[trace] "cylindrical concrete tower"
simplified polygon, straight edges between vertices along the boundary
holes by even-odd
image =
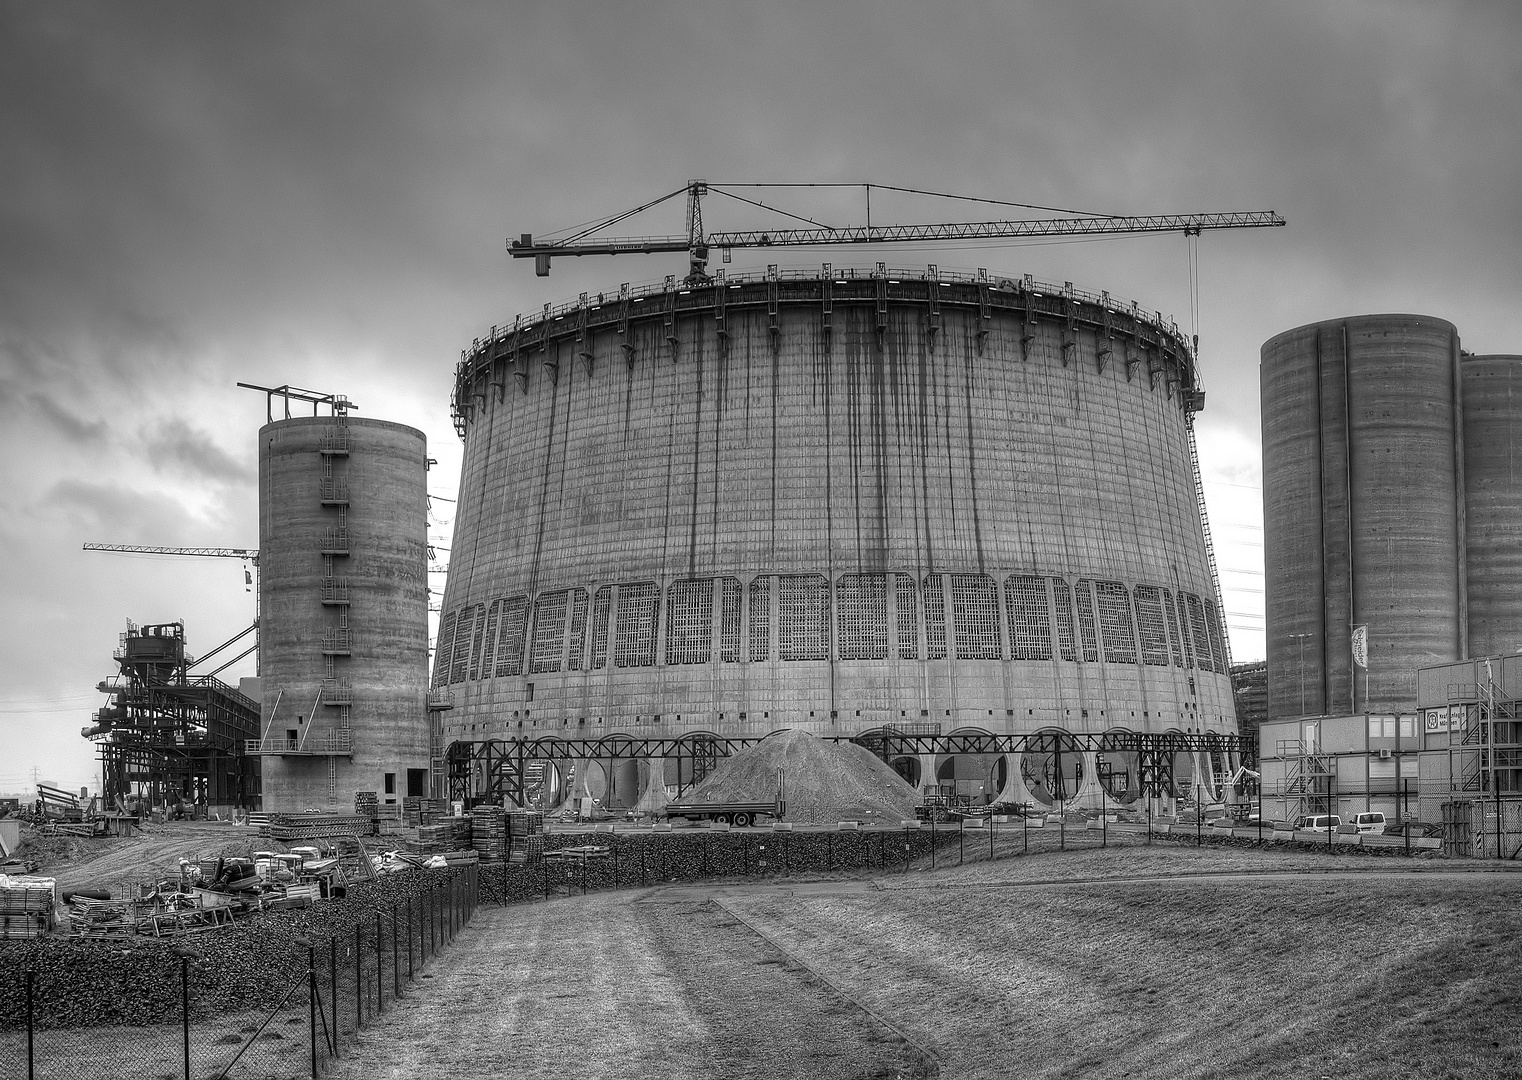
[[[1469,650],[1471,657],[1522,652],[1522,355],[1481,355],[1462,358],[1463,379]]]
[[[263,804],[267,811],[298,811],[315,807],[352,812],[355,791],[377,791],[381,802],[398,801],[406,794],[427,795],[430,746],[427,712],[426,441],[422,432],[399,424],[344,415],[281,419],[260,429],[259,461]]]
[[[1463,421],[1459,389],[1459,341],[1454,327],[1443,320],[1413,315],[1372,315],[1308,325],[1277,335],[1262,348],[1263,475],[1270,717],[1412,708],[1415,668],[1463,656],[1465,619]],[[1367,625],[1368,667],[1354,672],[1350,635],[1356,626]]]
[[[1188,424],[1201,399],[1187,342],[1152,313],[1066,288],[938,273],[807,273],[602,295],[477,342],[460,367],[454,404],[465,453],[434,679],[455,694],[446,737],[763,735],[787,726],[848,737],[883,726],[934,724],[940,732],[1236,731],[1224,633],[1196,496]],[[1037,764],[1007,769],[1010,785],[1054,783]]]

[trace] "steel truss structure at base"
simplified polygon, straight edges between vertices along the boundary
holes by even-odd
[[[523,807],[530,761],[664,760],[677,762],[679,777],[690,775],[692,781],[678,786],[678,795],[701,780],[720,757],[728,757],[762,741],[762,737],[730,737],[699,733],[672,738],[642,738],[620,735],[589,739],[537,738],[452,742],[445,755],[450,800]],[[1225,766],[1233,754],[1234,764],[1256,769],[1257,740],[1237,735],[1202,733],[1074,733],[1046,731],[1016,735],[979,733],[919,734],[883,729],[850,737],[833,735],[828,741],[857,743],[887,762],[903,756],[944,755],[1047,754],[1054,756],[1060,776],[1062,755],[1136,754],[1141,795],[1150,799],[1174,796],[1174,761],[1177,754],[1204,753]]]

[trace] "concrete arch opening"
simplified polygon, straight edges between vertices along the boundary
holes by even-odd
[[[664,759],[663,781],[670,794],[684,793],[702,782],[717,766],[722,759],[719,737],[711,732],[691,732],[678,739],[676,753]]]
[[[979,805],[994,801],[1008,779],[1006,755],[998,753],[981,754],[947,754],[935,756],[935,782],[941,794],[961,802]],[[990,735],[985,729],[966,727],[953,730],[950,735]]]
[[[1136,803],[1142,796],[1141,760],[1139,752],[1130,750],[1108,750],[1095,754],[1095,767],[1096,777],[1107,801],[1125,806]],[[1111,729],[1113,734],[1130,734],[1124,729]]]
[[[1048,806],[1064,804],[1074,799],[1084,784],[1086,769],[1085,755],[1076,740],[1070,733],[1060,729],[1044,729],[1033,734],[1028,741],[1028,748],[1019,755],[1021,778],[1026,788],[1039,803]]]

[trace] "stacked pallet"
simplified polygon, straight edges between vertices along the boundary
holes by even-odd
[[[417,854],[441,854],[452,849],[452,825],[446,823],[438,825],[422,825],[404,830],[404,849]]]
[[[36,938],[53,927],[55,881],[51,878],[0,875],[0,939]]]
[[[356,791],[355,796],[355,816],[367,818],[373,821],[379,817],[379,801],[377,793],[373,791]]]
[[[374,820],[367,817],[322,813],[304,813],[300,814],[270,814],[270,836],[277,840],[310,839],[370,835],[376,826]]]
[[[482,806],[472,810],[472,848],[479,853],[482,860],[496,862],[505,860],[508,852],[508,831],[505,811],[499,806]]]
[[[514,864],[537,864],[544,856],[544,814],[540,811],[516,810],[507,815],[509,843],[508,862]]]
[[[376,828],[379,835],[393,836],[399,834],[403,828],[404,818],[403,807],[395,803],[381,804],[377,809]]]
[[[468,815],[442,819],[451,827],[451,850],[462,851],[471,849],[473,845],[473,819]]]

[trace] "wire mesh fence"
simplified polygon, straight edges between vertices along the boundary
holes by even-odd
[[[148,952],[127,945],[35,951],[16,964],[0,949],[0,1080],[215,1080],[317,1077],[352,1044],[357,1033],[385,1016],[470,920],[479,900],[479,876],[474,866],[373,903],[345,925],[329,925],[326,933],[294,938],[262,960],[273,977],[263,979],[250,999],[247,986],[230,987],[227,980],[242,979],[247,958],[228,955],[245,942],[216,936],[219,931],[183,936],[173,948]]]

